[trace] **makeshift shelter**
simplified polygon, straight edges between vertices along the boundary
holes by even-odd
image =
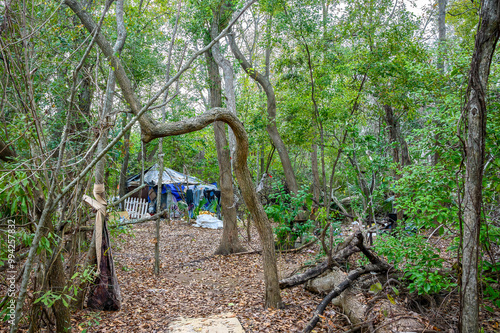
[[[172,190],[173,195],[179,200],[182,198],[176,189],[182,185],[198,185],[202,183],[202,181],[195,177],[189,176],[169,168],[164,168],[162,179],[162,183]],[[145,170],[144,181],[150,188],[158,186],[159,170],[159,166],[156,164]],[[140,186],[141,173],[132,176],[127,179],[127,192],[129,192]],[[141,192],[133,196],[136,197],[141,197],[147,200],[149,189],[145,189]]]
[[[204,196],[208,200],[207,204],[217,199],[217,205],[220,201],[220,192],[215,185],[206,185],[198,178],[186,175],[182,173],[169,168],[164,168],[162,176],[162,202],[161,204],[162,210],[173,207],[174,213],[177,208],[177,201],[185,201],[192,212],[194,205],[199,203]],[[159,166],[156,164],[145,170],[144,177],[144,183],[149,186],[147,198],[149,203],[149,213],[153,215],[157,210],[156,200],[157,196],[159,175]],[[140,173],[128,178],[127,183],[127,188],[129,192],[140,185],[141,174]],[[185,190],[186,185],[188,188]]]

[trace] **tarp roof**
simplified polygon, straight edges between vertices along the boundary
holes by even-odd
[[[182,173],[169,168],[164,168],[162,179],[162,184],[186,184],[186,175]],[[151,186],[155,186],[158,184],[159,172],[159,166],[156,164],[151,167],[145,171],[144,178],[144,182]],[[197,185],[202,184],[202,181],[195,177],[187,176],[188,184],[193,185]],[[126,181],[129,183],[135,181],[140,181],[140,173],[131,177]]]

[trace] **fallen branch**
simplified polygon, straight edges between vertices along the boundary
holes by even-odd
[[[361,267],[350,272],[346,279],[335,287],[322,301],[314,312],[313,317],[303,331],[305,333],[310,333],[319,321],[321,315],[327,306],[333,299],[337,297],[350,286],[357,279],[361,276],[368,273],[384,272],[390,269],[390,265],[376,256],[371,250],[365,247],[363,234],[359,231],[353,234],[356,241],[356,246],[369,260],[371,264]]]
[[[372,251],[365,247],[363,235],[361,231],[356,231],[355,236],[357,239],[357,245],[363,254],[368,258],[371,263],[377,265],[384,266],[386,270],[390,267],[385,261],[383,261],[375,255]]]
[[[154,215],[148,217],[140,218],[142,219],[131,220],[127,222],[124,222],[116,224],[109,226],[112,228],[114,228],[127,225],[143,223],[147,222],[151,220],[154,220],[161,217],[164,214],[168,212],[168,209],[166,209]]]
[[[125,200],[130,197],[137,192],[141,190],[147,186],[147,184],[144,184],[131,191],[119,199],[119,200],[112,202],[107,206],[108,208],[113,207],[121,203]]]
[[[276,252],[283,253],[295,253],[300,252],[300,251],[313,245],[317,242],[318,239],[316,237],[315,239],[297,248],[283,250],[279,250]]]
[[[285,250],[277,250],[278,253],[295,253],[300,251],[315,244],[317,241],[317,239],[315,239],[303,245],[298,248],[291,249]],[[229,255],[233,256],[237,256],[251,254],[259,254],[263,251],[261,250],[253,250],[251,251],[241,252],[229,254]]]
[[[230,256],[238,256],[252,254],[261,254],[262,252],[262,250],[253,250],[251,251],[242,252],[227,254]]]
[[[295,275],[284,279],[280,281],[279,285],[280,289],[290,288],[294,286],[302,284],[313,278],[318,276],[335,265],[335,263],[339,264],[345,261],[348,257],[354,253],[361,251],[357,246],[351,245],[338,252],[333,259],[332,264],[329,264],[327,260],[301,274]]]
[[[119,223],[111,225],[108,225],[108,228],[115,228],[127,225],[144,223],[158,218],[163,214],[168,212],[168,209],[166,209],[161,212],[151,216],[145,217],[140,219],[130,220],[126,222]],[[84,232],[94,231],[94,226],[83,226],[76,230],[74,229],[70,231],[73,232],[77,232],[75,231]]]

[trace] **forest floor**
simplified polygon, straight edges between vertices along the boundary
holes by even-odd
[[[278,310],[263,308],[264,285],[261,256],[257,254],[231,255],[227,256],[213,255],[222,235],[222,230],[203,229],[190,226],[180,219],[167,224],[165,220],[161,225],[161,275],[153,275],[155,222],[134,225],[132,234],[113,237],[113,255],[123,298],[122,309],[117,312],[93,312],[86,310],[79,311],[72,317],[73,325],[81,331],[86,328],[91,332],[167,332],[167,325],[175,319],[205,317],[227,313],[232,313],[238,318],[246,332],[300,332],[323,297],[306,291],[301,285],[281,292],[286,308]],[[277,254],[280,280],[305,264],[314,262],[319,252],[319,245],[298,252]],[[440,331],[453,332],[446,323],[454,326],[458,318],[458,299],[456,293],[448,295],[446,305],[429,311],[429,315],[434,317],[436,324],[442,323]],[[344,332],[350,329],[349,321],[339,308],[329,305],[315,331],[320,332]],[[483,320],[487,320],[486,331],[499,332],[500,311],[493,314],[482,312]],[[240,237],[248,251],[260,249],[259,238],[254,228],[252,231],[252,242],[246,242],[246,230],[241,228]]]
[[[78,311],[72,318],[74,325],[82,329],[89,328],[89,332],[167,332],[167,327],[170,322],[181,317],[188,318],[205,317],[226,313],[235,314],[246,332],[296,332],[304,327],[321,298],[299,287],[281,292],[286,308],[279,310],[263,308],[264,285],[261,254],[234,255],[226,256],[214,255],[222,235],[222,230],[203,229],[187,225],[183,220],[174,220],[169,226],[166,221],[161,223],[161,273],[158,277],[153,274],[154,254],[154,239],[155,221],[134,226],[133,235],[122,235],[113,239],[113,256],[123,299],[121,311],[115,312],[93,312],[86,310]],[[306,262],[312,262],[319,249],[313,247],[294,254],[278,254],[278,268],[282,279]],[[324,314],[332,332],[341,332],[346,325],[345,319],[337,314],[333,307],[329,307]],[[240,229],[240,238],[245,240],[243,244],[248,251],[260,249],[259,236],[252,227],[251,243],[246,242],[246,229]],[[319,324],[317,332],[329,332]]]
[[[153,274],[155,221],[134,225],[131,232],[112,236],[114,261],[123,300],[121,310],[116,312],[81,310],[72,315],[73,332],[168,332],[168,324],[179,318],[202,318],[229,313],[238,319],[246,332],[300,332],[310,319],[315,308],[322,301],[322,296],[307,292],[302,285],[282,291],[284,309],[267,309],[263,307],[264,286],[261,255],[257,253],[225,256],[213,255],[223,234],[221,230],[202,229],[188,225],[183,220],[175,220],[169,224],[163,220],[161,224],[161,273],[158,277]],[[403,293],[395,301],[411,309],[411,304],[420,303],[423,316],[431,325],[427,332],[438,331],[452,333],[458,322],[458,296],[456,292],[444,293],[435,308],[427,308],[425,299],[415,300],[415,296]],[[278,253],[278,268],[281,279],[307,264],[312,264],[319,256],[320,249],[318,244],[297,253]],[[353,327],[339,308],[329,304],[314,332],[347,332]],[[500,332],[500,312],[497,307],[494,314],[481,309],[481,319],[486,332]],[[252,241],[248,243],[245,228],[240,228],[240,238],[248,251],[260,249],[259,237],[253,227],[251,235]],[[355,264],[359,254],[354,254],[349,261]],[[346,235],[349,231],[344,229],[342,234]],[[5,327],[0,324],[0,332]]]

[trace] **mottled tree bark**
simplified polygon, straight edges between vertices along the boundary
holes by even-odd
[[[466,112],[467,124],[466,159],[466,169],[463,208],[462,271],[460,328],[462,333],[471,333],[479,332],[478,258],[480,249],[479,236],[481,225],[482,191],[482,183],[485,149],[486,126],[487,120],[486,93],[491,61],[500,35],[500,0],[484,0],[482,4],[480,21],[477,32],[468,83]]]
[[[437,65],[437,67],[443,74],[444,70],[445,49],[446,47],[445,43],[446,41],[446,24],[445,26],[446,10],[447,0],[438,0],[438,44],[439,42],[438,51],[439,51]]]
[[[446,53],[446,24],[445,26],[446,10],[447,0],[438,0],[438,51],[437,68],[441,74],[444,74],[444,68]],[[437,149],[432,156],[431,162],[433,166],[437,165],[439,161],[440,155]],[[435,145],[438,146],[440,137],[439,133],[435,133]],[[440,126],[439,121],[435,121],[435,125],[437,129]],[[437,104],[441,103],[438,100],[436,103]]]
[[[227,149],[228,143],[226,139],[224,122],[214,122],[214,132],[216,140],[219,164],[221,195],[221,207],[224,217],[223,223],[224,223],[223,235],[218,248],[215,253],[223,255],[246,251],[239,241],[237,226],[237,217],[234,197],[233,180],[231,166],[235,157],[236,141],[233,132],[229,128],[229,150]],[[234,74],[231,63],[221,55],[219,42],[212,47],[211,52],[206,52],[209,72],[210,94],[210,107],[222,107],[221,90],[221,81],[219,73],[219,66],[223,69],[224,77],[224,86],[228,110],[236,115],[236,101],[234,85]],[[219,34],[219,20],[216,13],[212,24],[211,33],[213,39]]]
[[[221,192],[221,209],[224,225],[223,236],[216,252],[218,254],[228,254],[242,251],[239,244],[236,226],[236,210],[234,202],[234,192],[232,178],[230,152],[223,122],[216,121],[213,125],[219,166],[219,185]],[[211,50],[206,55],[209,76],[210,96],[210,107],[222,107],[221,92],[221,80],[218,66],[214,59]]]
[[[60,255],[56,255],[53,262],[52,267],[49,268],[48,276],[47,276],[50,289],[56,294],[60,294],[64,289],[66,285],[66,277],[64,269],[64,265]],[[69,306],[66,306],[61,298],[55,302],[53,306],[56,320],[56,332],[60,333],[64,333],[71,332],[70,310]],[[53,221],[48,221],[50,225]]]

